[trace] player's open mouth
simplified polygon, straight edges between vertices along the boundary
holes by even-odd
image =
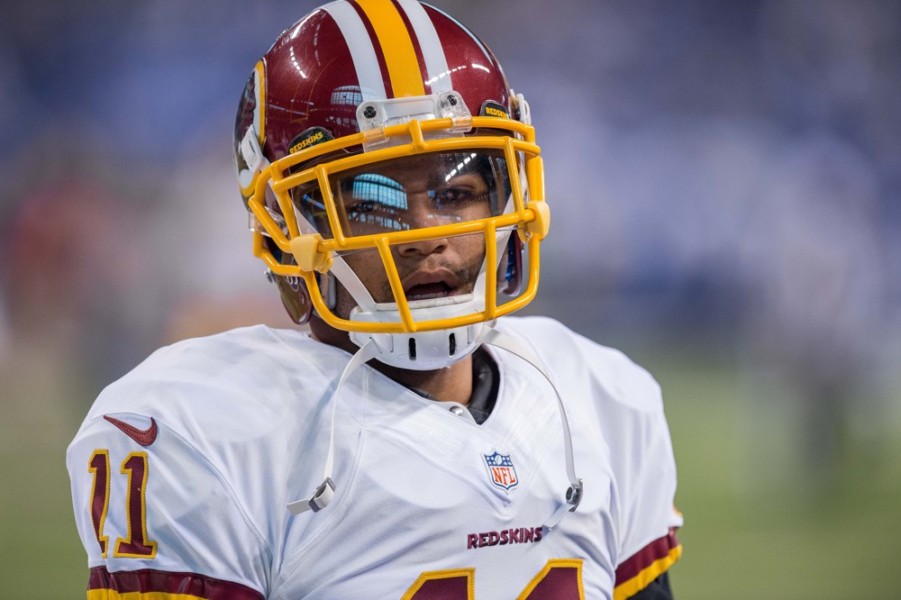
[[[406,291],[407,300],[410,301],[430,299],[451,295],[455,288],[453,288],[445,282],[437,282],[435,283],[418,285],[414,286]]]
[[[460,293],[459,282],[455,274],[447,268],[439,268],[435,270],[415,272],[403,279],[404,292],[408,301],[425,300],[450,296]]]

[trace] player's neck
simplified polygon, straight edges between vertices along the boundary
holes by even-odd
[[[394,368],[374,360],[369,364],[395,381],[422,394],[435,401],[453,401],[467,406],[471,397],[473,388],[472,371],[472,356],[470,355],[443,369],[424,371],[418,371]]]
[[[453,401],[467,406],[473,391],[472,354],[444,369],[424,371],[401,369],[389,366],[376,360],[369,361],[369,365],[398,383],[414,390],[436,401]],[[324,343],[341,348],[353,354],[360,349],[349,338],[347,333],[329,327],[316,317],[309,323],[313,337]]]

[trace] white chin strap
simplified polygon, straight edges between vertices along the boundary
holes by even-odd
[[[373,343],[377,352],[375,358],[384,363],[394,367],[413,370],[434,370],[446,367],[460,360],[475,350],[480,343],[487,324],[483,322],[470,325],[447,329],[406,334],[379,334],[351,332],[350,339],[361,348]],[[481,303],[473,293],[411,302],[409,306],[414,319],[439,319],[456,317],[479,311]],[[350,313],[351,320],[363,322],[400,322],[400,315],[395,303],[375,305],[374,310],[364,311],[357,307]]]
[[[535,367],[547,380],[554,390],[563,429],[566,474],[570,484],[565,493],[564,499],[544,523],[543,528],[546,533],[555,528],[566,514],[576,510],[581,500],[583,492],[583,482],[575,475],[572,440],[568,421],[560,394],[539,357],[528,347],[492,327],[483,324],[484,328],[479,335],[475,347],[482,343],[494,346],[509,351]],[[336,411],[340,391],[344,383],[357,368],[371,359],[381,355],[376,340],[372,338],[353,356],[346,366],[340,378],[333,397],[328,451],[323,474],[323,481],[315,490],[311,497],[291,502],[287,506],[288,510],[295,515],[311,510],[317,512],[327,506],[334,497],[336,489],[332,474],[334,464]]]

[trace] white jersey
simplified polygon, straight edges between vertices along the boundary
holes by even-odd
[[[568,486],[562,427],[552,386],[532,365],[505,351],[489,347],[500,373],[499,393],[491,416],[480,426],[454,404],[429,401],[369,367],[361,367],[334,393],[349,355],[302,332],[258,326],[181,342],[160,350],[101,393],[67,452],[77,524],[91,568],[88,598],[112,598],[128,592],[157,593],[153,598],[304,599],[402,598],[406,599],[625,598],[641,589],[678,559],[681,548],[672,533],[682,520],[674,510],[675,467],[658,384],[619,352],[593,344],[548,318],[505,318],[497,327],[535,351],[544,362],[561,395],[571,428],[576,473],[584,482],[583,501],[550,532],[540,526],[557,509]],[[285,506],[310,494],[323,478],[333,407],[336,411],[334,449],[335,498],[323,510],[292,514]]]

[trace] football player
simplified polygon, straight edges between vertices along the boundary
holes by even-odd
[[[550,226],[540,154],[525,97],[511,89],[494,55],[475,35],[450,16],[417,0],[340,0],[324,5],[288,28],[253,68],[238,108],[234,144],[239,182],[253,232],[253,244],[293,321],[309,327],[280,330],[257,325],[165,347],[101,393],[67,452],[75,512],[90,571],[87,598],[322,599],[671,598],[667,572],[682,552],[674,532],[683,520],[673,508],[675,466],[658,386],[649,374],[617,351],[594,344],[551,319],[507,317],[536,296],[541,244]]]

